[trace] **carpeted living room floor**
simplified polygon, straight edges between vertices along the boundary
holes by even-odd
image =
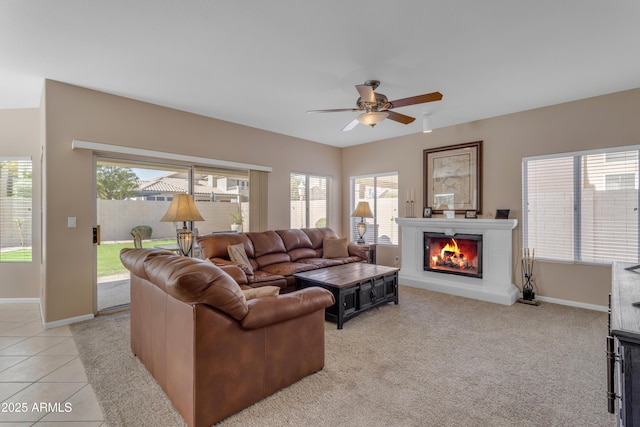
[[[337,330],[334,323],[326,322],[326,363],[324,369],[224,420],[220,426],[573,426],[615,426],[615,417],[607,412],[605,344],[607,329],[607,313],[544,303],[537,307],[519,304],[510,307],[401,286],[399,305],[389,304],[362,314],[346,323],[343,330]],[[157,384],[131,352],[129,345],[129,311],[98,317],[71,327],[83,363],[109,426],[184,426],[182,420]]]

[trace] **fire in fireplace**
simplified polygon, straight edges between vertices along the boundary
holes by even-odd
[[[424,270],[443,273],[463,275],[478,278],[482,278],[482,235],[458,234],[451,237],[441,233],[424,232]]]

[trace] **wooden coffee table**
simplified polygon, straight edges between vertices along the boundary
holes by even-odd
[[[344,322],[368,309],[391,302],[398,304],[398,268],[362,263],[351,263],[294,274],[297,289],[313,286],[323,287],[333,293],[336,302],[325,310],[325,320],[337,322],[337,329],[342,329]]]

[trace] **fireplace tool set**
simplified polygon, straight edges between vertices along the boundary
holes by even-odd
[[[533,289],[533,270],[535,258],[535,249],[524,248],[522,257],[521,258],[521,267],[523,279],[522,293],[523,297],[518,299],[518,302],[538,306],[540,302],[535,299],[535,293]]]

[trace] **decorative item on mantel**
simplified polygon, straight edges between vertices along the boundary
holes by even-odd
[[[535,249],[525,248],[524,247],[521,259],[521,265],[523,280],[522,294],[523,294],[522,298],[519,298],[517,302],[538,306],[540,302],[535,299],[535,293],[533,287],[534,282],[533,277],[533,270],[535,258]]]
[[[177,242],[179,250],[183,256],[190,256],[192,249],[194,240],[192,231],[187,228],[187,221],[205,221],[197,209],[192,196],[187,194],[175,194],[166,214],[159,220],[162,222],[183,222],[183,228],[177,231]]]
[[[414,207],[414,189],[410,189],[412,190],[407,190],[406,212],[406,217],[409,218],[415,218]]]

